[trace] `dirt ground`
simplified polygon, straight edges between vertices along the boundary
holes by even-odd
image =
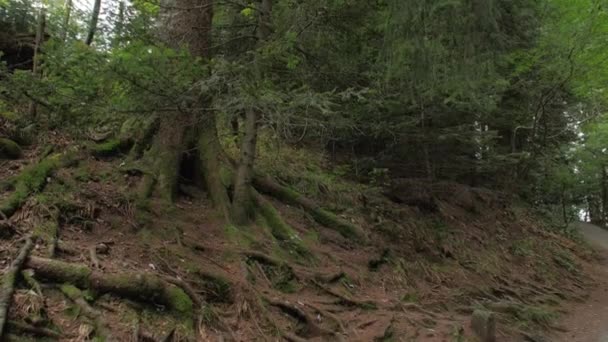
[[[578,223],[577,226],[591,245],[598,250],[598,256],[601,260],[599,264],[594,265],[594,271],[597,281],[597,286],[590,294],[588,299],[584,303],[576,304],[568,310],[570,311],[564,318],[560,326],[567,330],[555,336],[555,341],[562,342],[608,342],[608,231],[587,223]]]

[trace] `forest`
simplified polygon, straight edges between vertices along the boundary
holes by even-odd
[[[608,318],[608,311],[579,313],[573,303],[594,300],[608,305],[608,296],[593,297],[608,281],[608,174],[608,0],[0,0],[0,321],[0,340],[13,341],[528,341],[599,341],[608,331],[584,325],[582,336],[569,336],[572,316]]]

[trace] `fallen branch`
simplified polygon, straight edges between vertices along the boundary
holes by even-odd
[[[183,314],[192,314],[193,302],[183,289],[169,284],[157,276],[147,273],[102,273],[97,270],[92,270],[85,265],[68,263],[55,260],[37,257],[30,257],[26,263],[27,267],[34,269],[38,277],[55,281],[59,283],[69,283],[81,288],[90,288],[102,293],[112,293],[123,297],[130,298],[145,302],[154,302],[165,305],[174,310]]]
[[[21,249],[16,259],[12,262],[10,267],[2,278],[2,284],[0,290],[0,340],[2,340],[4,329],[8,316],[8,309],[11,303],[16,279],[33,247],[33,242],[30,236],[28,237],[24,245]]]

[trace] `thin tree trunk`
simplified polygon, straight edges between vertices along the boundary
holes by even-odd
[[[35,40],[35,47],[34,52],[32,73],[37,78],[41,76],[40,59],[41,47],[44,41],[44,34],[46,26],[46,13],[44,7],[39,13],[37,28]],[[37,104],[35,101],[31,101],[29,105],[29,115],[32,120],[36,119],[37,113]]]
[[[90,46],[92,43],[97,29],[97,25],[100,12],[101,4],[101,0],[95,0],[93,11],[85,44]]]
[[[123,0],[119,4],[119,8],[118,17],[115,26],[115,30],[112,45],[115,48],[119,46],[122,40],[123,33],[124,29],[125,13],[125,4]]]
[[[234,183],[234,194],[232,204],[232,218],[236,224],[242,225],[248,223],[253,200],[251,192],[251,187],[256,150],[257,140],[257,123],[259,114],[257,110],[253,108],[249,108],[246,113],[245,124],[245,135],[242,141],[240,151],[240,161],[237,170]],[[271,33],[271,24],[272,0],[262,0],[258,24],[258,44],[262,44],[267,40]],[[261,67],[259,64],[259,59],[256,55],[254,62],[254,80],[259,83],[261,80]]]
[[[64,15],[62,29],[61,37],[61,41],[64,43],[66,42],[69,30],[69,26],[72,8],[73,4],[72,0],[66,0],[64,6]]]

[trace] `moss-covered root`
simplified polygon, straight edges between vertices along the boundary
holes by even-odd
[[[287,247],[294,250],[297,254],[305,256],[310,256],[311,254],[303,244],[301,240],[293,229],[284,220],[279,212],[272,204],[254,189],[251,190],[254,200],[259,212],[265,220],[271,231],[271,234],[279,241],[287,245]]]
[[[274,197],[288,204],[300,207],[307,212],[320,224],[328,228],[336,230],[343,236],[347,238],[360,241],[363,241],[367,238],[361,228],[342,219],[330,212],[324,209],[312,200],[287,187],[281,185],[269,177],[265,176],[257,175],[254,179],[254,187],[261,192]]]
[[[4,201],[0,202],[0,211],[8,217],[12,216],[23,204],[31,193],[37,192],[42,190],[46,184],[48,178],[55,170],[68,165],[75,160],[75,153],[70,152],[53,154],[42,160],[38,163],[27,168],[13,180],[14,190]]]
[[[0,138],[0,159],[19,159],[22,155],[22,151],[19,145],[15,142],[9,139],[4,138]]]
[[[95,329],[95,333],[100,340],[105,341],[113,341],[110,331],[104,321],[101,313],[92,307],[85,299],[81,291],[72,285],[65,284],[60,287],[62,293],[77,305],[81,313],[92,321]]]
[[[33,242],[29,236],[21,249],[16,259],[12,263],[9,269],[2,278],[2,283],[0,289],[0,340],[2,340],[5,326],[8,318],[8,309],[12,300],[16,279],[33,247]]]
[[[146,273],[125,273],[105,274],[82,265],[69,263],[50,259],[35,257],[30,257],[26,267],[34,269],[39,277],[61,283],[68,283],[81,288],[90,288],[101,293],[112,293],[116,295],[145,302],[153,302],[165,305],[178,313],[185,315],[191,315],[193,310],[193,300],[180,288],[172,285],[154,275]]]

